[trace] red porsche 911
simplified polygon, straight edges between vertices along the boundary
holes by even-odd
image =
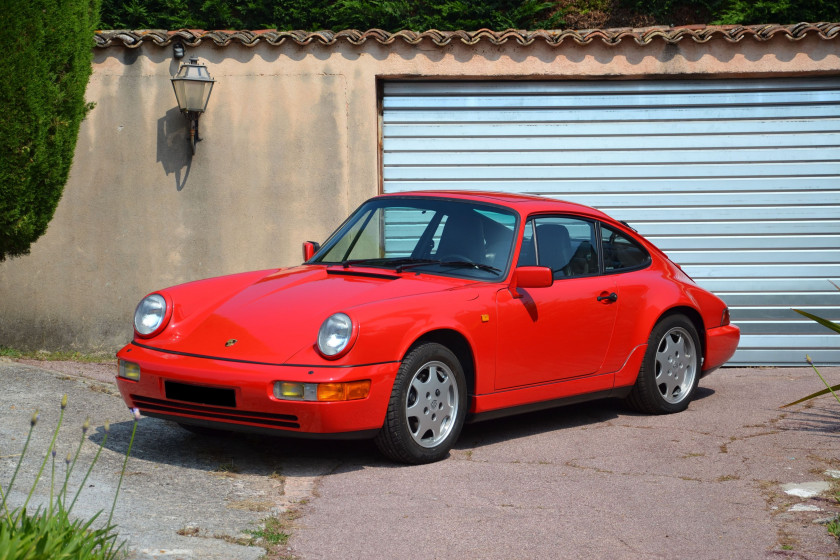
[[[304,263],[300,266],[230,275],[162,289],[145,297],[134,312],[134,340],[119,351],[118,386],[126,403],[143,414],[172,420],[192,430],[211,428],[330,438],[373,438],[383,454],[401,463],[425,463],[446,458],[466,422],[603,397],[622,397],[635,409],[654,414],[679,412],[689,405],[701,377],[725,363],[734,354],[740,335],[723,301],[700,287],[657,248],[626,225],[597,210],[576,204],[521,195],[438,191],[381,195],[362,204],[325,243],[304,242]]]

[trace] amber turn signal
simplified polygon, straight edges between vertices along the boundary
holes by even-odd
[[[371,382],[367,380],[341,383],[307,383],[276,381],[274,388],[274,397],[283,400],[314,401],[329,402],[364,399],[369,395]]]
[[[333,401],[356,400],[366,398],[370,390],[370,380],[342,383],[323,383],[318,385],[317,397],[318,401]]]

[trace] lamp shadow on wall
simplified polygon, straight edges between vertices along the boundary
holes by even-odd
[[[180,192],[186,185],[190,172],[192,156],[187,139],[189,123],[183,117],[178,107],[174,107],[157,121],[157,161],[161,163],[167,176],[174,173],[176,190]]]

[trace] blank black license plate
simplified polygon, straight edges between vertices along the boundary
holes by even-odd
[[[165,381],[165,393],[167,399],[217,406],[234,408],[236,406],[235,393],[235,389],[223,388],[218,388],[178,383],[170,381]]]

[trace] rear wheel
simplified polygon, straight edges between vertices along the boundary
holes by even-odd
[[[459,436],[466,413],[466,384],[462,366],[456,356],[446,347],[436,343],[425,343],[410,351],[402,363],[396,377],[384,424],[374,441],[379,449],[392,460],[412,464],[430,463],[445,458]]]
[[[691,321],[683,315],[671,315],[660,321],[651,332],[643,362],[635,385],[627,399],[628,403],[639,411],[654,414],[661,414],[679,412],[686,409],[694,395],[699,382],[701,362],[699,340],[696,329]]]

